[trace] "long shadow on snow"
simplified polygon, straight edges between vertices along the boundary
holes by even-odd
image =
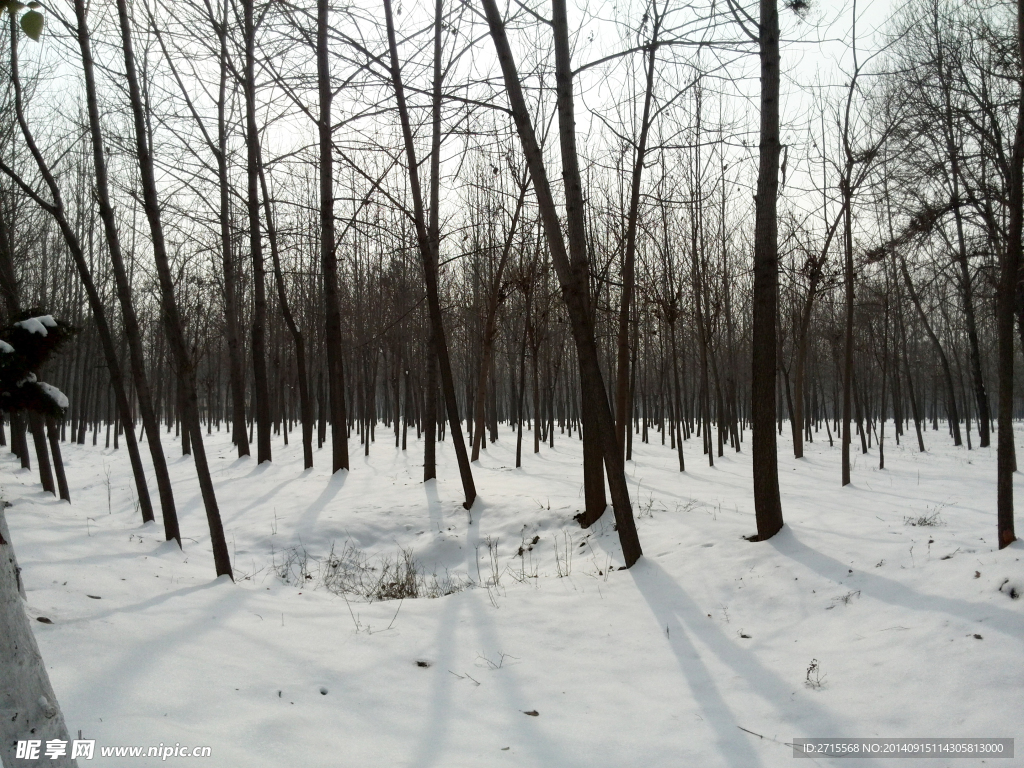
[[[348,470],[340,470],[332,475],[321,493],[314,502],[310,504],[297,522],[295,528],[296,534],[300,537],[311,535],[321,513],[343,488],[348,476]]]
[[[1024,615],[990,605],[973,603],[962,600],[917,592],[895,581],[861,570],[858,574],[856,582],[863,594],[891,604],[915,610],[931,610],[945,613],[969,622],[984,620],[987,625],[1015,639],[1024,638]],[[769,541],[778,552],[826,578],[836,582],[849,578],[847,566],[834,559],[815,550],[800,541],[787,526]]]
[[[663,568],[652,559],[644,557],[628,571],[658,622],[659,628],[669,628],[669,643],[690,685],[694,700],[703,707],[705,718],[716,732],[721,753],[737,768],[748,768],[762,763],[750,744],[748,735],[739,730],[739,725],[716,687],[711,673],[701,659],[701,653],[690,638],[695,638],[727,665],[760,697],[781,711],[792,728],[814,733],[843,734],[845,730],[826,709],[805,698],[800,703],[792,702],[793,686],[763,665],[752,652],[738,646],[714,624],[694,601]],[[805,724],[794,720],[801,710],[812,712],[813,721]],[[864,766],[878,765],[875,761],[863,761]],[[792,708],[787,711],[786,705],[792,703]]]
[[[246,513],[250,511],[258,509],[260,506],[279,494],[294,481],[300,479],[301,475],[297,477],[291,477],[282,481],[260,496],[241,507],[232,513],[225,521],[229,524],[234,523]]]
[[[111,654],[111,664],[106,668],[93,674],[90,680],[81,684],[82,689],[95,698],[98,691],[104,691],[103,700],[117,703],[130,694],[137,694],[145,683],[148,672],[159,663],[166,663],[169,651],[182,644],[201,642],[200,638],[211,630],[220,629],[224,620],[239,609],[238,592],[225,576],[209,582],[157,596],[119,611],[115,610],[93,616],[73,623],[101,618],[124,612],[138,612],[165,602],[169,599],[219,586],[225,587],[211,605],[205,605],[191,613],[192,621],[185,621],[163,632]],[[219,621],[215,624],[208,616],[211,610],[216,610]],[[112,707],[122,705],[111,703]]]
[[[129,605],[107,609],[86,615],[79,618],[60,622],[64,625],[69,625],[85,623],[110,617],[115,615],[131,613],[137,613],[166,602],[172,599],[183,597],[191,593],[202,591],[218,585],[220,579],[216,579],[211,582],[185,587],[158,595],[140,602]]]
[[[454,716],[452,704],[451,686],[456,684],[450,676],[442,676],[441,669],[450,670],[456,644],[456,618],[459,604],[464,602],[473,613],[479,639],[487,647],[498,648],[499,644],[488,610],[473,594],[451,595],[440,620],[437,641],[439,658],[430,719],[424,726],[421,738],[414,752],[415,757],[409,764],[410,768],[428,768],[438,764],[450,722]],[[585,765],[559,749],[560,740],[548,738],[539,722],[533,718],[519,718],[520,707],[526,698],[513,678],[511,670],[502,670],[509,672],[495,678],[497,684],[502,690],[510,716],[507,736],[508,742],[532,751],[537,765],[556,765],[560,768],[572,768]],[[474,504],[475,517],[467,532],[466,565],[468,572],[480,544],[479,521],[484,505]]]
[[[427,768],[438,764],[442,757],[443,748],[453,716],[452,678],[448,672],[454,665],[455,637],[461,596],[453,595],[444,600],[444,609],[438,619],[438,630],[435,642],[437,654],[434,659],[435,669],[430,700],[431,711],[423,724],[422,733],[413,751],[414,759],[409,762],[410,768]]]

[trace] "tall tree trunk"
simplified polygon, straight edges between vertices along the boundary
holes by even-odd
[[[165,334],[171,348],[173,363],[184,401],[183,425],[190,433],[196,470],[207,516],[217,576],[233,576],[221,519],[205,450],[200,420],[194,367],[174,293],[174,285],[163,233],[153,160],[146,124],[146,115],[137,75],[132,43],[132,32],[126,0],[116,0],[130,102],[133,117],[136,149],[141,178],[144,208],[150,228],[155,265],[157,269]]]
[[[56,221],[82,283],[91,310],[122,419],[130,423],[132,419],[131,409],[125,390],[123,377],[111,331],[106,318],[106,310],[94,282],[77,234],[67,219],[60,189],[36,144],[24,116],[22,89],[18,69],[17,44],[17,21],[12,13],[10,20],[11,81],[15,91],[15,110],[21,132],[52,199],[50,203],[45,201],[10,168],[0,161],[0,169],[14,181],[33,201]],[[144,523],[154,519],[152,504],[137,442],[132,429],[130,435],[125,436]],[[28,467],[29,456],[24,435],[24,423],[19,414],[12,414],[12,445],[17,437],[23,467]],[[82,395],[79,405],[80,410],[86,400]]]
[[[495,0],[482,0],[491,36],[496,48],[510,105],[535,189],[546,238],[566,306],[575,343],[580,371],[585,458],[588,438],[587,413],[592,416],[590,439],[598,441],[607,473],[617,528],[626,566],[632,566],[642,554],[624,473],[624,462],[616,439],[615,426],[600,365],[593,325],[582,203],[582,189],[575,149],[571,64],[569,57],[568,25],[564,0],[554,0],[553,13],[560,136],[562,141],[563,176],[566,184],[568,230],[573,257],[569,257],[539,144],[532,124],[504,25]]]
[[[779,88],[780,84],[779,20],[777,0],[760,0],[758,35],[761,74],[760,151],[755,210],[751,404],[752,408],[752,450],[754,501],[758,540],[767,540],[781,529],[783,522],[777,463],[777,449],[774,425],[776,414],[775,388],[777,364],[778,282],[777,204],[780,148]]]
[[[335,246],[333,157],[331,116],[333,96],[329,60],[329,0],[317,0],[317,76],[319,103],[318,126],[320,174],[319,205],[321,234],[320,241],[320,257],[323,274],[326,318],[325,331],[325,344],[327,353],[328,381],[332,435],[332,472],[349,468],[349,460],[344,382],[344,363],[342,349],[340,299],[338,293],[338,272]]]
[[[98,206],[111,261],[119,303],[122,311],[122,324],[129,352],[130,368],[141,417],[149,445],[158,487],[166,541],[174,540],[181,546],[180,534],[172,487],[165,455],[160,441],[158,420],[154,407],[146,370],[141,331],[133,300],[131,286],[125,266],[115,214],[110,200],[105,151],[103,142],[85,0],[75,0],[77,34],[84,72]]]
[[[243,87],[245,106],[245,137],[247,153],[247,204],[249,231],[249,244],[253,270],[253,299],[251,336],[258,464],[271,460],[271,433],[270,398],[266,364],[266,282],[260,216],[259,186],[260,140],[256,117],[255,66],[255,41],[254,0],[241,0],[243,11],[244,58]]]
[[[215,156],[217,163],[221,259],[224,284],[225,323],[229,368],[229,382],[231,402],[232,438],[239,458],[251,455],[246,426],[244,352],[239,324],[238,293],[232,243],[230,185],[228,161],[227,86],[229,70],[227,30],[228,6],[229,0],[224,0],[221,23],[217,23],[212,19],[218,38],[218,61],[219,71],[217,113],[217,139]]]
[[[622,275],[622,292],[618,320],[616,384],[615,400],[616,429],[620,452],[626,457],[625,447],[629,416],[630,368],[629,321],[635,281],[636,244],[639,214],[641,184],[651,118],[657,45],[661,21],[656,2],[652,2],[650,7],[653,14],[651,40],[645,52],[647,66],[643,107],[640,130],[633,163]]]
[[[271,253],[279,304],[286,324],[293,339],[296,357],[296,373],[299,392],[304,468],[308,469],[313,467],[312,437],[313,433],[313,412],[309,389],[306,356],[305,339],[293,315],[287,296],[278,248],[277,232],[265,177],[265,173],[261,160],[259,168],[260,185],[263,197],[268,237]],[[287,445],[287,427],[284,428],[285,441]]]
[[[959,424],[959,415],[956,401],[954,383],[950,364],[947,356],[937,335],[934,330],[917,292],[913,285],[905,260],[900,258],[900,269],[909,295],[920,317],[922,325],[932,343],[940,362],[942,370],[944,387],[946,392],[946,413],[955,446],[962,446],[962,438]]]
[[[960,271],[961,294],[970,353],[971,377],[978,411],[980,447],[988,447],[990,443],[990,416],[987,396],[983,379],[972,282],[968,260],[967,246],[960,198],[961,168],[961,155],[956,143],[953,109],[951,101],[951,90],[950,75],[946,68],[941,39],[937,41],[937,71],[943,100],[943,137],[950,163],[951,203],[955,222],[957,241],[954,256]],[[937,17],[933,23],[937,24]]]
[[[439,297],[438,274],[439,233],[431,226],[428,232],[411,124],[405,98],[390,0],[384,0],[391,64],[391,76],[402,126],[410,188],[414,209],[413,216],[426,284],[427,302],[450,431],[459,466],[465,497],[464,508],[470,509],[477,496],[461,423]],[[435,22],[433,115],[434,157],[439,155],[440,125],[440,50],[441,0],[437,0],[435,11]],[[439,168],[431,180],[431,198],[435,203],[431,216],[431,225],[435,220],[438,199],[433,193],[433,186],[439,184]]]
[[[920,452],[925,452],[925,446],[923,441],[922,422],[913,381],[913,373],[910,363],[907,348],[907,341],[905,325],[902,310],[900,310],[897,319],[899,328],[902,356],[907,383],[907,392],[915,427]]]
[[[502,279],[513,246],[518,224],[528,188],[528,177],[520,184],[520,192],[510,226],[487,299],[486,316],[483,332],[481,358],[475,398],[476,407],[474,416],[475,424],[471,461],[478,461],[484,437],[485,403],[489,375],[492,369],[494,341],[497,330],[497,315],[501,299]]]
[[[1014,305],[1020,280],[1022,240],[1024,233],[1024,117],[1024,74],[1018,73],[1018,91],[1017,118],[1011,158],[1008,207],[1009,211],[1007,242],[1001,266],[997,297],[998,373],[999,390],[997,452],[997,532],[999,549],[1005,548],[1015,541],[1013,498],[1013,474],[1015,470],[1015,453],[1013,431],[1013,394],[1014,358],[1013,335]],[[1024,56],[1024,0],[1017,0],[1017,42],[1019,55]]]

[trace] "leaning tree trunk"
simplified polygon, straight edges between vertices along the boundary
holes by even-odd
[[[828,253],[840,222],[844,220],[845,206],[828,229],[822,248],[813,263],[808,279],[808,289],[800,312],[795,342],[794,385],[794,419],[798,421],[800,429],[794,430],[794,458],[802,458],[804,450],[803,438],[806,365],[809,348],[810,330],[813,308],[823,270],[828,258]]]
[[[78,762],[71,758],[70,737],[31,627],[20,592],[20,575],[3,509],[4,502],[0,500],[0,760],[4,766],[40,768],[46,766],[75,767]],[[46,758],[43,748],[39,750],[39,758],[34,760],[16,758],[17,742],[35,739],[44,745],[49,740],[61,740],[68,744],[67,756],[55,759]]]
[[[50,462],[42,415],[36,412],[28,411],[28,418],[35,448],[40,479],[44,491],[57,495]]]
[[[555,0],[553,5],[560,135],[562,139],[563,165],[568,198],[569,237],[574,258],[570,260],[540,147],[530,116],[503,22],[495,0],[482,0],[491,36],[496,49],[512,113],[537,196],[546,239],[561,289],[577,350],[582,396],[581,413],[584,417],[584,450],[588,439],[586,417],[588,413],[593,417],[591,434],[603,454],[617,527],[626,567],[632,566],[642,554],[625,478],[623,457],[618,447],[614,422],[600,365],[592,318],[585,234],[583,227],[582,191],[575,153],[571,71],[565,1]]]
[[[174,284],[163,233],[153,159],[146,123],[146,114],[137,74],[132,44],[132,32],[126,0],[116,0],[130,103],[134,123],[135,143],[141,179],[143,205],[150,228],[155,266],[158,274],[161,306],[165,330],[184,403],[182,417],[183,427],[191,435],[194,460],[211,536],[211,542],[217,575],[233,576],[231,564],[204,444],[200,420],[194,367],[174,293]]]
[[[45,419],[45,424],[46,432],[53,460],[59,494],[61,499],[70,502],[70,495],[58,437],[58,433],[56,423],[53,417],[47,416]],[[116,433],[115,435],[115,449],[116,447]]]
[[[594,339],[594,308],[590,291],[590,269],[586,230],[586,211],[576,143],[573,84],[566,4],[561,0],[556,0],[552,7],[552,25],[554,41],[558,127],[562,173],[565,197],[568,268],[572,275],[565,274],[573,284],[574,301],[583,302],[577,309],[570,308],[570,316],[575,310],[584,314],[576,320],[580,325],[579,332]],[[602,434],[603,410],[607,410],[608,400],[595,341],[592,360],[588,359],[592,352],[577,350],[581,381],[587,380],[581,399],[581,423],[583,442],[584,493],[585,509],[576,519],[584,529],[601,517],[607,506],[603,460],[607,462],[606,436]],[[620,489],[617,516],[627,512],[632,523],[632,513],[627,491]],[[624,468],[624,453],[618,450],[616,442],[617,455],[612,462]],[[609,485],[619,481],[608,477]],[[612,421],[612,438],[616,437]],[[595,373],[598,378],[590,382]]]
[[[968,259],[968,251],[964,228],[964,219],[960,203],[961,153],[956,145],[953,110],[951,102],[951,88],[940,44],[938,51],[938,74],[943,101],[943,133],[950,165],[951,205],[954,216],[957,239],[957,247],[953,257],[959,266],[965,324],[968,338],[971,376],[978,411],[979,447],[988,447],[990,443],[990,412],[983,378],[976,317],[974,305],[974,294]]]
[[[411,193],[414,207],[413,217],[424,271],[428,309],[451,435],[456,454],[465,496],[464,508],[470,509],[476,497],[476,490],[462,428],[440,304],[438,280],[438,256],[439,240],[437,231],[428,231],[410,118],[405,98],[390,0],[383,0],[390,52],[391,75],[403,133]],[[439,144],[440,116],[438,100],[440,96],[440,42],[438,28],[440,21],[440,0],[436,1],[435,44],[433,124],[434,146]],[[436,172],[430,184],[439,184],[438,176]],[[437,198],[433,196],[436,211]]]
[[[172,487],[165,455],[159,438],[159,425],[146,372],[141,332],[132,296],[131,286],[125,267],[115,215],[110,199],[106,162],[102,136],[90,36],[87,20],[85,0],[75,0],[77,34],[85,78],[90,133],[92,142],[97,201],[110,256],[130,357],[130,367],[140,412],[156,475],[166,539],[175,541],[181,546],[180,534]],[[134,429],[134,422],[126,419],[123,423],[128,424]]]
[[[950,364],[941,343],[930,322],[917,292],[913,285],[905,260],[900,258],[900,267],[906,287],[914,305],[917,310],[926,333],[931,341],[939,359],[943,374],[943,381],[946,392],[946,410],[954,440],[954,446],[962,446],[962,439],[959,422],[959,416],[956,401],[954,384]]]
[[[644,102],[641,121],[641,127],[633,164],[624,254],[623,255],[622,296],[619,309],[617,347],[616,390],[615,394],[617,439],[622,453],[626,457],[626,439],[630,407],[630,367],[629,322],[635,279],[636,244],[639,214],[641,185],[651,118],[657,45],[661,19],[655,2],[651,4],[654,15],[651,42],[646,53],[647,61]]]
[[[22,135],[53,201],[46,202],[9,167],[0,160],[0,169],[16,183],[23,192],[56,221],[82,283],[94,320],[121,418],[126,423],[132,423],[131,409],[126,393],[120,363],[106,315],[106,309],[93,280],[91,272],[76,232],[67,219],[60,188],[41,153],[25,119],[21,84],[18,69],[16,20],[11,14],[10,25],[11,82],[13,86],[16,115]],[[133,430],[126,430],[126,441],[144,523],[154,520],[152,503],[137,441]],[[12,414],[12,447],[15,443],[15,434],[20,442],[22,466],[28,466],[28,451],[24,436],[23,421],[19,414]]]
[[[269,192],[261,159],[259,170],[260,183],[263,196],[268,236],[271,253],[279,304],[295,346],[297,377],[299,392],[304,468],[308,469],[313,467],[312,435],[313,431],[313,410],[309,391],[306,355],[305,339],[293,315],[287,296],[278,248],[277,232],[269,197]],[[285,429],[285,441],[288,433]]]
[[[501,300],[501,283],[508,260],[511,254],[515,236],[528,187],[528,176],[522,183],[511,223],[487,299],[486,316],[482,341],[482,351],[475,398],[476,407],[474,416],[475,428],[473,438],[471,461],[478,461],[484,437],[485,425],[485,405],[489,375],[492,367],[494,344],[497,327],[497,315]]]

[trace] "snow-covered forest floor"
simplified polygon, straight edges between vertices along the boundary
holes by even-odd
[[[0,482],[28,596],[35,631],[70,730],[102,745],[210,745],[209,766],[611,767],[682,766],[750,768],[792,765],[792,737],[1017,737],[1018,756],[1024,747],[1024,598],[1024,546],[995,549],[995,450],[953,449],[945,432],[926,432],[928,453],[918,454],[911,433],[899,448],[887,438],[885,471],[855,443],[854,484],[840,489],[840,450],[819,435],[803,460],[792,459],[787,427],[778,447],[786,529],[767,544],[744,541],[754,530],[749,453],[728,453],[709,468],[696,440],[686,442],[686,474],[667,445],[636,443],[628,471],[645,558],[623,572],[611,515],[587,532],[571,521],[582,502],[580,443],[562,435],[535,457],[528,439],[522,470],[514,469],[514,434],[505,426],[474,469],[480,499],[468,515],[449,442],[439,444],[438,482],[421,483],[422,443],[413,440],[404,454],[381,425],[368,460],[354,437],[352,471],[330,479],[328,450],[317,452],[315,470],[301,470],[301,445],[275,443],[273,464],[237,459],[225,433],[213,433],[208,446],[237,583],[215,578],[205,516],[191,462],[167,436],[185,551],[163,541],[161,524],[140,525],[126,451],[63,444],[73,505],[56,501],[5,451],[0,459]],[[420,570],[419,591],[463,590],[440,598],[370,601],[344,589],[397,594],[408,586],[402,576],[380,578],[385,566],[400,565],[409,551]],[[916,759],[911,766],[980,765],[984,760]],[[157,765],[159,759],[109,758],[107,765]],[[857,760],[858,765],[896,766],[904,760]],[[807,765],[844,765],[849,761],[821,759]],[[1024,765],[1022,757],[987,764]]]

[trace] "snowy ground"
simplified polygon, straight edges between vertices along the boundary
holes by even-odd
[[[474,470],[480,499],[467,515],[448,443],[439,447],[439,483],[421,483],[421,443],[401,454],[382,426],[368,461],[353,438],[353,470],[329,479],[327,451],[316,454],[317,469],[301,471],[301,446],[276,444],[273,465],[236,459],[225,433],[210,438],[210,455],[237,581],[217,580],[192,463],[168,437],[185,551],[161,541],[162,527],[139,525],[126,452],[64,445],[73,505],[57,502],[6,452],[0,458],[0,479],[32,617],[46,616],[53,624],[32,622],[70,729],[105,745],[210,745],[209,766],[623,767],[640,766],[790,766],[792,737],[1017,737],[1017,759],[988,759],[995,766],[1024,764],[1024,601],[1008,594],[1024,592],[1024,546],[995,551],[995,451],[954,449],[942,432],[927,432],[928,454],[886,441],[887,470],[857,451],[853,486],[839,488],[839,449],[819,438],[798,462],[780,437],[780,472],[787,527],[770,542],[751,544],[741,538],[754,532],[749,453],[725,455],[710,469],[695,440],[686,443],[687,472],[681,475],[669,447],[637,445],[628,470],[645,557],[631,571],[616,571],[621,555],[609,520],[583,532],[570,519],[581,506],[580,443],[564,437],[514,470],[514,439],[507,428]],[[410,549],[425,572],[477,585],[443,598],[374,602],[337,596],[318,584],[332,546],[339,554],[347,544],[377,559]],[[853,765],[979,766],[984,760],[856,760]],[[158,760],[98,757],[84,765],[156,765]],[[797,765],[849,765],[851,761],[822,759]],[[312,577],[302,578],[302,552]]]

